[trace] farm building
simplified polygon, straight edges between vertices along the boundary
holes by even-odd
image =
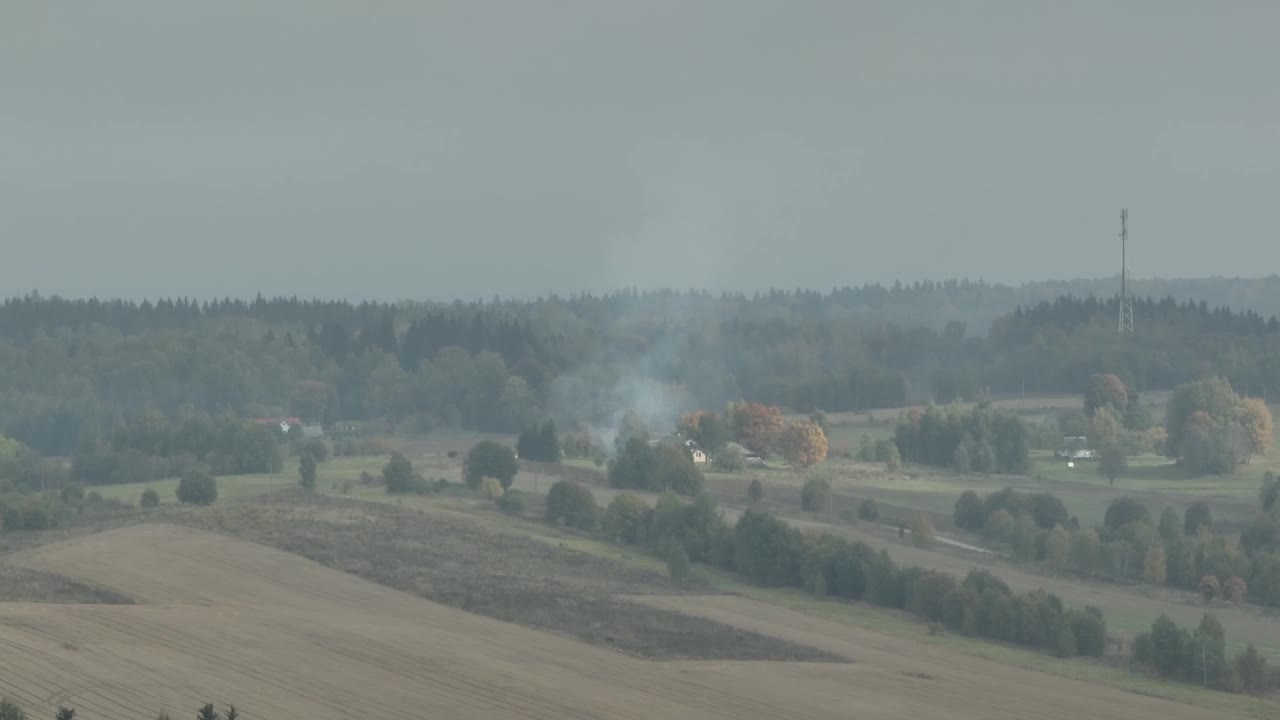
[[[650,440],[649,445],[656,446],[660,444],[677,444],[682,446],[689,452],[690,456],[695,464],[704,464],[709,462],[709,457],[696,441],[676,435],[672,435],[657,439]]]
[[[280,428],[281,432],[288,434],[293,426],[302,426],[301,418],[295,417],[278,417],[276,418],[259,418],[252,420],[252,424],[263,425],[274,425]]]
[[[1086,437],[1073,436],[1061,438],[1061,447],[1056,454],[1059,458],[1070,460],[1093,459],[1096,454],[1094,450],[1089,447],[1089,443]]]

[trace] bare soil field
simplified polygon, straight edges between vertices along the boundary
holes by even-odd
[[[132,604],[131,598],[106,588],[93,586],[64,576],[0,563],[0,602],[30,602],[88,604]]]
[[[0,691],[44,717],[60,702],[75,705],[86,719],[135,720],[167,708],[177,716],[207,701],[240,705],[246,718],[279,720],[371,717],[411,720],[423,718],[670,719],[734,718],[738,720],[919,717],[1056,719],[1161,717],[1170,720],[1236,716],[988,662],[735,599],[682,597],[647,600],[736,625],[790,635],[856,662],[828,663],[649,661],[426,601],[275,549],[190,528],[154,523],[104,532],[23,551],[10,558],[17,565],[105,587],[136,599],[136,606],[0,604]]]

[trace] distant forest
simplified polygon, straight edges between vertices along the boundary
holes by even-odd
[[[800,410],[848,411],[1021,392],[1080,392],[1093,372],[1113,372],[1135,389],[1161,389],[1210,375],[1223,375],[1243,395],[1280,397],[1280,325],[1272,314],[1225,309],[1205,300],[1142,300],[1135,305],[1137,333],[1124,338],[1115,332],[1116,301],[1081,296],[1035,301],[1046,285],[1016,288],[955,281],[747,295],[635,291],[522,301],[438,304],[388,304],[284,299],[130,302],[45,298],[35,294],[0,303],[0,432],[47,454],[68,454],[110,434],[123,418],[151,409],[175,418],[196,413],[239,417],[297,415],[310,422],[373,421],[386,431],[424,432],[443,427],[512,432],[548,416],[567,429],[580,422],[611,423],[628,407],[655,418],[744,399]],[[1193,281],[1211,297],[1251,298],[1246,306],[1280,305],[1280,281]]]

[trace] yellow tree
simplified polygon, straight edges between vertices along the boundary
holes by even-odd
[[[1273,424],[1270,412],[1264,401],[1257,398],[1243,398],[1240,403],[1237,410],[1238,421],[1244,426],[1247,432],[1251,451],[1255,454],[1264,454],[1273,439]]]
[[[1164,585],[1167,574],[1167,564],[1166,555],[1162,544],[1158,542],[1151,542],[1147,548],[1143,560],[1143,576],[1146,581],[1156,584]]]
[[[780,449],[785,459],[794,466],[806,467],[825,460],[828,450],[827,439],[821,428],[814,422],[803,421],[789,424],[781,435]]]
[[[1118,439],[1122,431],[1122,426],[1118,418],[1109,408],[1103,407],[1094,411],[1091,417],[1091,429],[1093,446],[1098,447],[1107,442]]]
[[[1056,525],[1046,538],[1046,558],[1052,568],[1059,571],[1067,562],[1070,556],[1072,541],[1070,535],[1061,525]]]

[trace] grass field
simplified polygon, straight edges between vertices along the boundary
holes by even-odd
[[[217,479],[219,500],[229,500],[244,498],[282,490],[298,486],[299,478],[295,459],[290,459],[281,473],[221,476]],[[379,456],[333,458],[317,466],[317,489],[332,489],[334,484],[347,480],[357,481],[362,471],[379,473],[387,458]],[[106,499],[112,499],[136,506],[145,490],[152,489],[158,494],[161,504],[176,504],[177,477],[158,481],[117,485],[97,486],[93,488]]]
[[[651,661],[437,604],[289,554],[231,537],[163,524],[148,524],[47,545],[11,558],[23,567],[113,589],[137,601],[127,606],[0,603],[0,691],[43,717],[59,702],[76,706],[84,717],[121,720],[152,716],[162,708],[179,716],[207,701],[240,704],[247,720],[365,717],[416,718],[688,718],[791,719],[940,717],[963,718],[1211,718],[1266,717],[1272,704],[1158,684],[1121,689],[1094,678],[1076,679],[965,652],[948,638],[921,638],[921,627],[874,617],[871,622],[816,616],[799,607],[747,598],[681,594],[626,598],[630,602],[823,651],[846,662]],[[1144,693],[1149,689],[1159,694],[1187,694],[1180,704]]]

